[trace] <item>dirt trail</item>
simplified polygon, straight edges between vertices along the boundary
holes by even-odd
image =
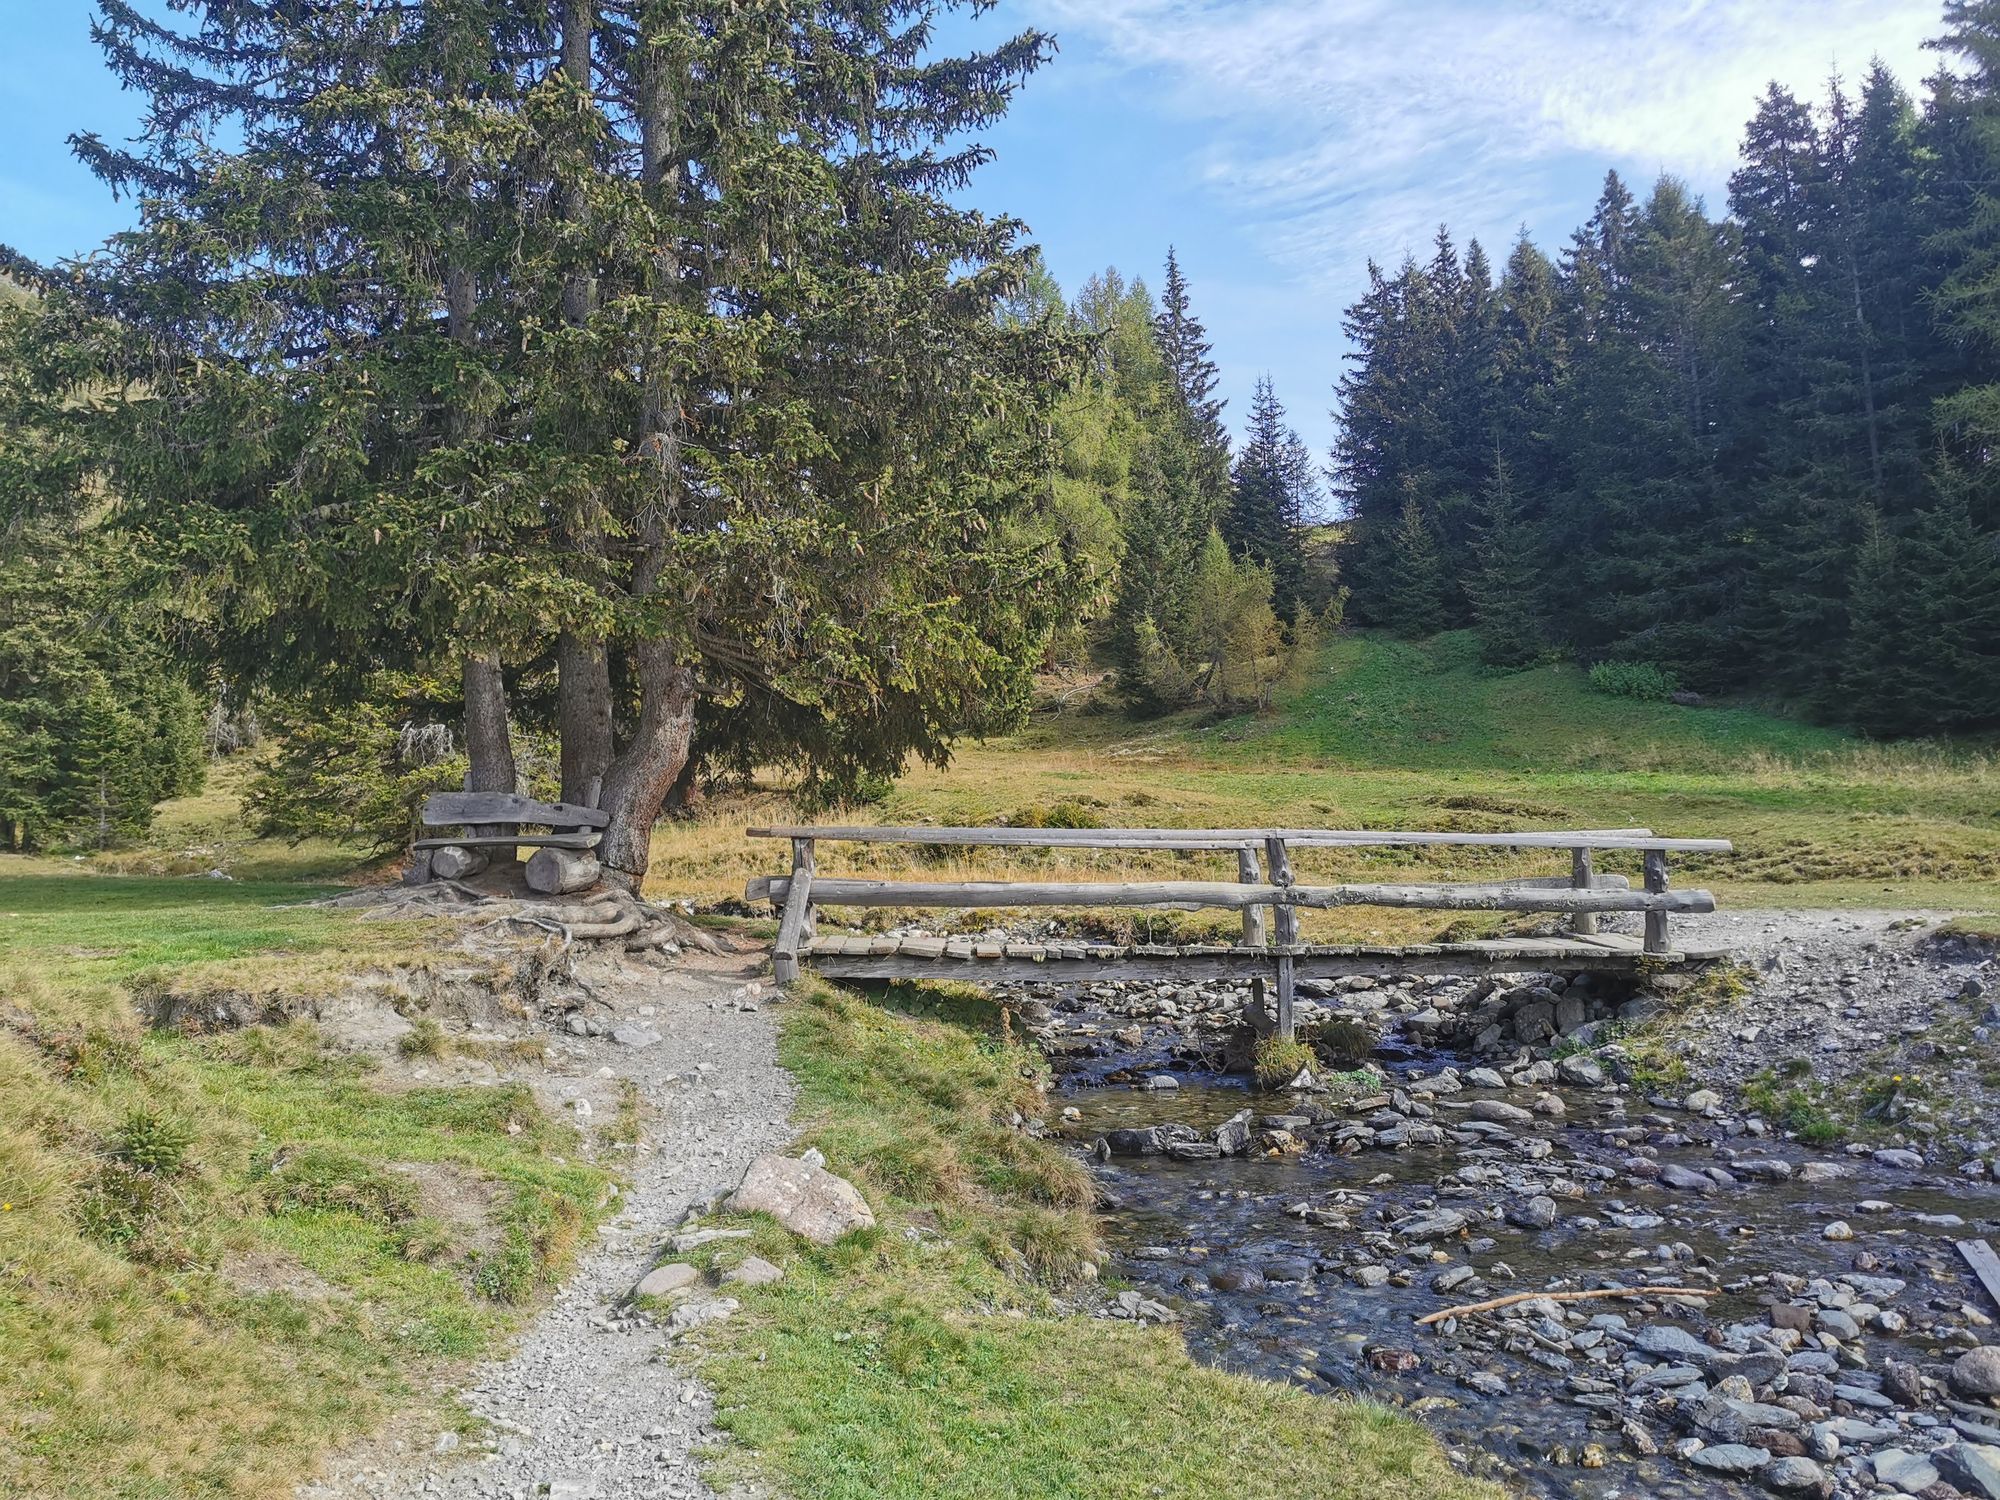
[[[793,1089],[775,1059],[776,1016],[768,985],[749,995],[761,956],[704,959],[690,955],[670,970],[625,968],[589,980],[626,1040],[560,1035],[556,1069],[530,1078],[549,1105],[600,1127],[616,1118],[626,1079],[637,1089],[645,1111],[644,1135],[622,1205],[568,1282],[506,1357],[474,1370],[459,1398],[492,1428],[492,1446],[427,1429],[389,1433],[299,1491],[299,1500],[393,1500],[432,1495],[476,1500],[547,1495],[552,1500],[688,1500],[709,1495],[692,1453],[710,1440],[711,1396],[699,1380],[660,1359],[661,1331],[617,1318],[617,1304],[654,1262],[664,1239],[693,1207],[734,1186],[753,1157],[785,1143]]]

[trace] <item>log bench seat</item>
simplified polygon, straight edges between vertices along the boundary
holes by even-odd
[[[1727,840],[1663,838],[1649,829],[1567,830],[1485,834],[1354,830],[893,828],[799,826],[748,830],[749,836],[790,840],[791,872],[750,880],[745,899],[772,903],[780,915],[772,968],[780,983],[797,978],[804,964],[834,979],[933,979],[1064,984],[1171,977],[1249,979],[1253,1020],[1290,1037],[1297,981],[1359,974],[1622,970],[1701,963],[1722,956],[1721,949],[1669,941],[1670,916],[1716,909],[1708,891],[1668,888],[1669,852],[1727,853]],[[997,941],[931,936],[816,935],[816,911],[823,906],[943,909],[1072,908],[1226,909],[1241,913],[1242,941],[1232,944],[1117,944],[1083,941]],[[819,875],[815,847],[821,841],[991,847],[1235,854],[1237,880],[1141,880],[889,881]],[[1569,875],[1459,882],[1303,884],[1291,864],[1294,848],[1417,847],[1453,846],[1567,850]],[[1390,945],[1305,943],[1300,940],[1299,912],[1352,906],[1561,914],[1570,928],[1560,935]],[[1637,853],[1644,875],[1641,889],[1623,875],[1596,872],[1594,855],[1607,850]],[[1599,916],[1623,911],[1643,916],[1643,936],[1599,932]],[[1276,989],[1276,1016],[1264,1012],[1267,987]]]
[[[525,846],[540,851],[529,860],[525,876],[530,888],[548,895],[582,889],[595,883],[601,872],[592,851],[600,845],[610,814],[589,805],[562,802],[548,803],[511,792],[435,793],[427,799],[420,816],[424,828],[457,827],[462,832],[423,837],[413,840],[412,881],[419,883],[435,878],[459,879],[479,873],[486,865],[489,851],[505,851],[501,858],[511,861],[514,850]]]

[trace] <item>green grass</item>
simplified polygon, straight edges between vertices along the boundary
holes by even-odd
[[[313,894],[308,887],[185,879],[25,873],[33,864],[13,860],[0,870],[0,1350],[0,1493],[63,1499],[286,1495],[326,1448],[368,1429],[396,1404],[433,1401],[441,1372],[487,1349],[520,1319],[518,1307],[562,1273],[594,1218],[611,1179],[579,1156],[575,1132],[547,1117],[522,1087],[383,1089],[364,1061],[333,1050],[307,1021],[196,1037],[140,1023],[133,987],[326,986],[351,969],[420,953],[414,930],[323,910],[279,908]]]
[[[882,1007],[809,983],[786,1018],[780,1055],[798,1082],[805,1137],[864,1189],[881,1223],[820,1251],[761,1221],[755,1239],[713,1251],[718,1266],[757,1252],[786,1266],[782,1284],[743,1293],[744,1312],[703,1336],[721,1426],[739,1440],[719,1457],[726,1478],[761,1478],[812,1500],[1019,1500],[1225,1495],[1234,1500],[1293,1500],[1297,1496],[1445,1500],[1498,1494],[1457,1474],[1420,1424],[1375,1405],[1321,1396],[1196,1366],[1177,1332],[1070,1313],[1061,1299],[1096,1253],[1087,1182],[1073,1158],[1010,1126],[1016,1111],[1041,1107],[1038,1060],[1001,1038],[994,1010],[966,992],[892,990]]]
[[[1982,746],[1876,745],[1747,705],[1680,706],[1595,694],[1579,668],[1555,664],[1509,674],[1481,667],[1462,634],[1417,644],[1352,632],[1329,643],[1317,677],[1267,715],[1214,720],[1191,714],[1150,721],[1076,711],[1043,715],[1009,739],[963,746],[948,768],[914,767],[881,803],[850,820],[954,824],[1090,819],[1105,826],[1301,826],[1494,832],[1525,828],[1646,826],[1666,834],[1731,838],[1734,854],[1675,859],[1674,883],[1706,885],[1726,904],[1934,908],[2000,915],[2000,762]],[[1229,855],[1187,857],[1036,851],[937,854],[919,848],[825,847],[820,868],[892,878],[1234,878]],[[790,816],[778,791],[715,799],[700,818],[658,830],[654,882],[664,893],[739,896],[744,879],[779,867],[779,846],[744,842],[743,825]],[[1451,879],[1566,872],[1563,852],[1444,849],[1304,851],[1295,857],[1302,878]],[[1310,939],[1428,940],[1448,922],[1445,914],[1360,909],[1305,917]],[[1602,856],[1604,870],[1637,876],[1636,861]],[[1466,933],[1499,926],[1497,917],[1459,920]],[[1224,930],[1228,919],[1215,915],[1184,926]]]

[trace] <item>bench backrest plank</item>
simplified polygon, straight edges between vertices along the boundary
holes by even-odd
[[[446,792],[430,795],[424,806],[421,819],[426,826],[514,824],[530,824],[564,827],[606,828],[611,816],[605,811],[577,804],[547,803],[510,793],[492,792]]]

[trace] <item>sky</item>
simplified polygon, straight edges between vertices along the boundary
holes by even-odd
[[[1914,90],[1938,63],[1920,44],[1937,30],[1940,0],[1008,0],[984,17],[947,26],[946,40],[987,42],[1025,24],[1053,32],[1061,51],[984,139],[999,154],[966,195],[972,202],[1025,219],[1066,291],[1111,264],[1157,288],[1167,246],[1175,246],[1221,366],[1230,422],[1240,424],[1256,377],[1268,373],[1302,435],[1323,455],[1334,436],[1330,411],[1344,347],[1341,313],[1366,286],[1366,263],[1425,253],[1439,223],[1482,241],[1497,264],[1523,229],[1552,254],[1588,214],[1608,167],[1642,189],[1664,171],[1684,179],[1720,213],[1739,136],[1768,80],[1816,97],[1834,73],[1855,81],[1878,56]],[[0,240],[41,261],[86,252],[129,215],[72,159],[65,138],[76,129],[128,135],[137,109],[106,75],[88,36],[91,0],[8,0],[9,40],[0,65]]]

